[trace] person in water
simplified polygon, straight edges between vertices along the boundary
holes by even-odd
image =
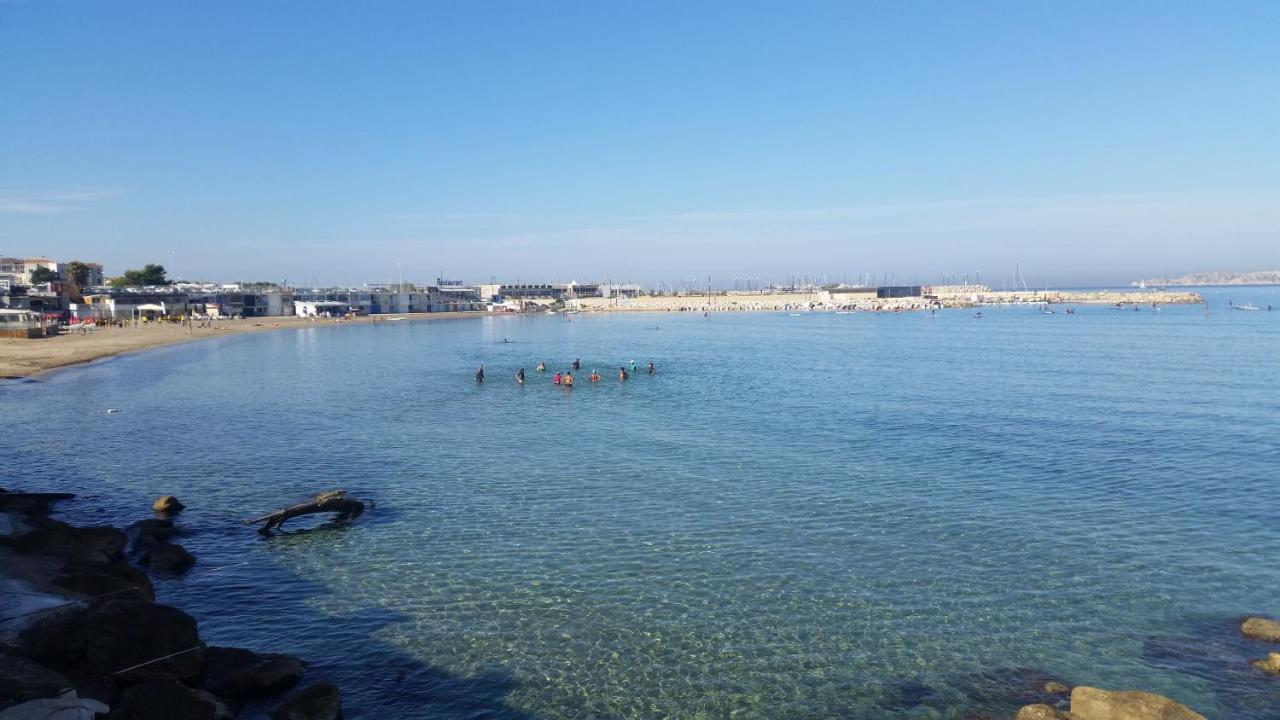
[[[540,360],[536,367],[536,371],[541,372],[545,372],[546,370],[545,364],[541,361]]]
[[[589,382],[596,383],[600,381],[601,377],[596,370],[593,370],[589,377]]]
[[[637,370],[637,365],[635,360],[633,359],[630,363],[630,371],[633,375]]]
[[[572,369],[575,370],[580,370],[580,360],[576,358],[575,359],[572,364]]]
[[[558,385],[562,385],[562,375],[560,371],[557,371],[553,378],[553,384]]]
[[[564,377],[562,381],[562,385],[570,390],[573,387],[574,381],[573,375],[570,371]]]
[[[629,374],[625,367],[620,367],[619,376],[619,381],[624,381],[629,378]]]
[[[480,384],[485,381],[485,374],[483,364],[478,369],[475,374],[475,379],[476,383]]]
[[[523,385],[525,382],[525,371],[522,367],[516,374],[516,379],[517,383]]]
[[[651,376],[656,374],[656,369],[653,362],[650,360],[647,370],[647,374]]]

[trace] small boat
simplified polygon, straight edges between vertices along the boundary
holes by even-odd
[[[981,319],[983,315],[981,311],[979,311],[974,313],[973,317],[977,319]]]
[[[1244,304],[1240,305],[1232,305],[1233,309],[1237,310],[1256,311],[1262,309],[1258,306],[1253,304]]]

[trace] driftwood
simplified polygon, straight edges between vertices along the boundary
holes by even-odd
[[[366,508],[365,503],[348,495],[344,490],[339,489],[318,494],[308,501],[291,506],[265,516],[247,520],[246,524],[266,523],[258,531],[263,534],[269,534],[273,529],[278,529],[289,519],[303,515],[322,513],[337,513],[337,520],[350,520],[362,514]]]

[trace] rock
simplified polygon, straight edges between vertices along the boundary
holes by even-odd
[[[1026,705],[1020,709],[1017,714],[1015,720],[1069,720],[1070,716],[1062,712],[1051,706],[1043,704]]]
[[[105,526],[79,528],[49,518],[34,517],[25,519],[30,530],[13,538],[10,544],[19,552],[57,557],[68,560],[104,563],[122,559],[127,542],[127,536],[116,528]]]
[[[0,711],[0,720],[91,720],[99,715],[104,715],[109,712],[109,706],[97,700],[79,697],[76,691],[72,690],[55,698],[29,701]]]
[[[1064,683],[1054,680],[1049,680],[1043,686],[1043,691],[1050,694],[1059,695],[1067,695],[1070,691],[1070,687]]]
[[[153,510],[159,513],[170,515],[179,513],[185,509],[185,505],[176,497],[171,495],[166,495],[157,499],[153,504]]]
[[[152,546],[158,542],[168,540],[177,535],[178,531],[172,520],[159,518],[141,520],[130,525],[125,532],[132,542],[135,548],[144,548]]]
[[[1077,686],[1072,690],[1070,717],[1074,720],[1206,720],[1206,718],[1183,705],[1161,695],[1137,691],[1108,691],[1085,686]]]
[[[172,676],[156,675],[141,683],[127,688],[111,714],[112,720],[171,720],[178,717],[187,720],[215,720],[217,712],[216,701],[186,686]]]
[[[197,684],[221,697],[240,698],[267,695],[295,686],[305,671],[303,663],[298,659],[288,655],[271,653],[259,654],[242,648],[208,647],[204,653],[204,670]]]
[[[1262,671],[1275,675],[1280,675],[1280,653],[1272,652],[1267,658],[1252,661],[1252,665]]]
[[[55,585],[91,597],[100,597],[109,596],[124,598],[131,596],[135,599],[153,601],[155,597],[153,585],[145,572],[126,562],[98,563],[91,563],[80,561],[67,561],[56,576],[51,582]]]
[[[214,720],[233,720],[236,715],[236,711],[232,710],[228,705],[218,698],[212,693],[202,689],[197,689],[193,688],[192,692],[199,697],[213,704],[215,709],[214,716]]]
[[[1251,617],[1244,621],[1241,628],[1242,633],[1249,638],[1271,642],[1280,642],[1280,622],[1258,617]]]
[[[0,706],[55,696],[61,690],[72,687],[72,683],[66,677],[59,673],[13,652],[0,649]]]
[[[170,674],[180,679],[194,678],[201,671],[203,643],[199,639],[196,620],[175,607],[130,599],[111,599],[92,606],[84,612],[56,617],[26,629],[19,638],[23,648],[32,659],[65,674],[73,680],[92,680],[175,653],[173,657],[146,665],[145,671]]]
[[[183,572],[192,566],[197,559],[178,544],[163,541],[156,544],[144,553],[140,559],[141,563],[150,567],[155,570],[174,572]]]
[[[271,720],[340,720],[342,716],[340,690],[330,683],[322,682],[307,687],[295,693],[271,710],[270,715]]]

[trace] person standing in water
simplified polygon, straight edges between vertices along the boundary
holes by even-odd
[[[572,373],[570,372],[565,375],[562,381],[562,385],[567,389],[572,389],[574,383],[574,379]]]
[[[536,367],[536,371],[541,372],[545,372],[546,370],[545,364],[541,361],[540,360]]]
[[[485,377],[484,366],[481,364],[475,374],[475,380],[477,384],[481,384],[485,382]]]
[[[575,359],[572,364],[572,369],[575,370],[580,370],[580,359],[575,358]]]
[[[525,371],[522,367],[516,374],[516,380],[518,384],[523,385],[525,382]]]
[[[619,381],[626,381],[629,377],[629,375],[625,367],[620,367],[619,374]]]
[[[647,370],[647,374],[651,376],[656,374],[656,369],[653,362],[650,360]]]
[[[601,377],[596,370],[593,369],[592,373],[589,377],[589,381],[593,383],[598,383],[601,379]]]
[[[635,360],[633,359],[630,363],[630,373],[633,374],[637,371],[637,365]]]
[[[557,371],[554,376],[553,380],[553,384],[558,385],[562,385],[562,375],[560,371]]]

